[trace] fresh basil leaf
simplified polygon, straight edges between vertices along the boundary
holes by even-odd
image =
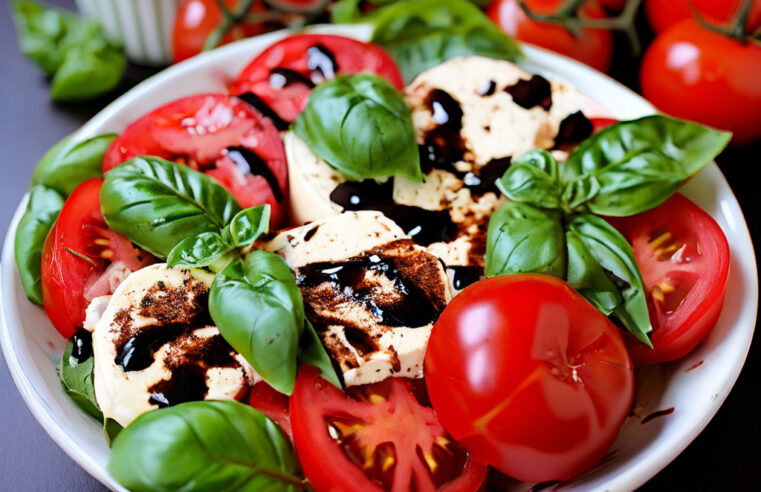
[[[220,233],[241,210],[234,198],[229,192],[206,175],[186,166],[167,161],[158,157],[142,156],[123,163],[106,173],[101,193],[101,207],[106,223],[115,231],[123,235],[142,248],[160,258],[166,258],[177,244],[187,238],[208,232]]]
[[[410,110],[399,93],[385,79],[373,74],[363,73],[354,75],[344,75],[318,85],[311,93],[306,109],[299,115],[293,126],[295,133],[319,156],[340,172],[351,179],[358,180],[369,178],[399,175],[418,181],[423,179],[416,140]]]
[[[561,212],[539,208],[527,203],[508,202],[492,215],[489,222],[485,260],[485,274],[489,276],[528,272],[548,274],[562,279],[566,273],[566,254]]]
[[[97,48],[89,48],[85,45],[67,50],[60,65],[53,78],[51,88],[51,96],[53,100],[63,102],[75,102],[91,99],[107,92],[118,86],[126,69],[126,59],[120,49],[104,41],[103,45]]]
[[[615,308],[623,303],[623,298],[618,289],[591,253],[577,233],[571,230],[566,230],[566,242],[568,253],[568,268],[565,280],[573,288],[589,301],[606,316],[611,314]]]
[[[343,390],[343,387],[330,358],[317,333],[314,327],[308,319],[305,319],[305,328],[301,337],[298,358],[299,362],[309,364],[319,369],[322,377],[338,388]]]
[[[229,230],[231,239],[234,246],[239,247],[243,247],[253,244],[259,236],[268,232],[269,228],[270,214],[271,210],[269,204],[265,204],[258,206],[249,208],[240,212],[234,217],[229,225]]]
[[[78,361],[72,357],[72,353],[74,346],[74,342],[72,338],[69,342],[62,357],[60,366],[58,370],[60,380],[64,390],[67,394],[78,406],[101,422],[103,421],[103,416],[98,406],[95,398],[93,378],[94,362],[94,357],[91,356],[83,361]]]
[[[595,260],[616,286],[621,294],[624,302],[613,310],[612,315],[623,323],[627,330],[643,343],[652,346],[648,336],[652,330],[646,300],[644,284],[633,254],[632,248],[626,240],[615,228],[602,218],[589,214],[583,214],[571,217],[567,225],[569,231],[573,232],[584,245]]]
[[[14,1],[11,7],[11,14],[17,33],[17,37],[20,50],[23,54],[31,59],[42,69],[46,76],[52,76],[61,64],[63,57],[57,46],[66,35],[70,23],[74,21],[74,16],[66,11],[58,9],[48,9],[37,3],[29,1]]]
[[[293,490],[304,486],[298,472],[297,460],[288,440],[276,424],[252,407],[233,401],[199,401],[186,403],[144,413],[118,435],[113,442],[108,470],[115,479],[129,490],[137,492],[148,491],[155,492],[184,490],[245,491],[266,491]]]
[[[361,14],[360,6],[361,0],[337,0],[332,6],[330,10],[331,19],[331,23],[337,24],[340,23],[347,23],[358,19]]]
[[[497,185],[501,192],[508,198],[513,201],[529,203],[542,208],[560,209],[562,189],[559,179],[558,163],[548,151],[536,149],[523,154],[512,161],[510,166],[503,176],[498,180]]]
[[[65,196],[70,195],[77,186],[88,179],[102,176],[102,163],[106,152],[111,144],[116,138],[116,134],[103,134],[81,142],[74,142],[70,137],[66,137],[54,145],[43,157],[37,165],[32,175],[32,185],[43,184],[58,191]]]
[[[698,124],[675,119],[661,115],[653,115],[635,120],[620,122],[601,131],[583,142],[572,151],[562,170],[562,177],[565,187],[563,198],[569,209],[611,216],[624,216],[633,215],[651,209],[667,200],[685,180],[695,174],[714,158],[727,144],[731,137],[731,133],[718,131]]]
[[[385,48],[396,62],[408,84],[417,74],[440,64],[448,59],[459,56],[478,55],[499,59],[516,60],[520,55],[520,49],[517,44],[485,16],[483,12],[466,0],[412,0],[396,3],[377,9],[368,19],[375,25],[371,40]]]
[[[247,360],[264,380],[280,393],[292,394],[297,370],[297,357],[300,339],[305,323],[303,301],[301,293],[289,268],[280,256],[268,252],[256,250],[248,254],[244,262],[239,259],[234,260],[221,273],[217,274],[211,288],[209,306],[211,316],[225,340]]]
[[[110,418],[106,418],[103,425],[104,434],[107,444],[111,445],[111,444],[116,437],[123,429],[123,428],[119,423],[114,420]]]
[[[193,236],[189,237],[179,242],[170,252],[167,258],[167,266],[172,267],[180,265],[186,267],[196,267],[194,268],[206,267],[233,249],[235,247],[228,242],[218,232],[206,232]]]
[[[41,254],[46,237],[53,226],[64,203],[64,199],[57,191],[38,184],[30,189],[30,196],[26,210],[17,226],[14,245],[16,264],[25,294],[29,300],[39,305],[43,304],[41,284]]]

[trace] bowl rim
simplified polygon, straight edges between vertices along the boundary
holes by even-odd
[[[96,462],[59,423],[41,395],[35,390],[23,368],[10,335],[11,321],[4,305],[5,300],[17,301],[14,283],[17,276],[14,253],[15,230],[28,202],[28,192],[22,199],[14,213],[4,241],[0,267],[0,288],[2,295],[0,302],[0,341],[5,359],[14,382],[27,406],[39,423],[64,452],[96,479],[113,490],[126,490],[108,474],[107,469]],[[736,382],[746,359],[754,331],[758,309],[758,271],[755,253],[746,221],[734,193],[716,163],[712,162],[707,167],[713,178],[721,181],[718,186],[726,187],[739,214],[738,233],[749,248],[754,267],[748,278],[750,289],[745,292],[749,302],[742,312],[753,309],[753,322],[745,331],[742,354],[725,373],[722,382],[722,391],[703,412],[700,419],[680,431],[678,439],[672,439],[656,453],[650,453],[635,464],[612,478],[606,485],[605,490],[629,490],[640,486],[664,468],[696,438],[716,413]],[[144,80],[109,104],[72,134],[78,141],[93,136],[98,129],[129,105],[138,103],[146,92],[174,76],[203,69],[214,58],[238,52],[245,53],[249,45],[267,40],[271,43],[294,32],[294,30],[281,30],[229,44],[172,66]],[[588,76],[599,79],[625,93],[635,108],[634,112],[642,115],[655,112],[654,106],[619,82],[577,61],[538,47],[522,44],[525,57],[521,65],[531,70],[550,70],[562,76],[566,69],[583,72]],[[318,25],[295,32],[314,32],[343,35],[360,39],[369,39],[370,25],[353,25]]]

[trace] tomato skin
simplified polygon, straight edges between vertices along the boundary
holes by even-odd
[[[425,359],[425,376],[432,404],[441,423],[456,440],[467,447],[474,459],[492,465],[501,472],[520,480],[541,482],[568,479],[590,468],[600,460],[613,442],[631,407],[634,394],[633,367],[617,328],[603,315],[562,281],[548,276],[532,274],[496,276],[474,283],[455,297],[442,313],[432,331]]]
[[[644,281],[653,331],[651,335],[653,350],[638,342],[628,333],[623,336],[635,365],[653,364],[678,359],[690,352],[706,337],[715,324],[723,308],[730,263],[730,253],[727,240],[720,227],[712,217],[682,195],[676,194],[663,204],[647,212],[630,217],[613,219],[612,222],[630,242]],[[678,298],[669,304],[679,304],[674,310],[654,301],[654,289],[666,282],[677,287],[677,291],[682,291],[684,284],[695,281],[680,303]],[[652,243],[654,237],[664,231],[670,232],[677,247],[673,256],[658,257]]]
[[[200,94],[179,99],[153,110],[132,123],[110,146],[104,158],[103,167],[104,172],[127,160],[140,155],[151,155],[186,164],[211,176],[231,192],[243,208],[269,203],[271,207],[271,228],[275,229],[283,224],[286,215],[287,167],[284,148],[278,132],[271,121],[247,103],[235,97],[223,94]],[[243,147],[251,151],[262,160],[273,176],[280,193],[278,197],[266,177],[258,170],[243,171],[228,155],[229,147]]]
[[[347,492],[361,491],[379,492],[383,490],[377,481],[370,480],[360,467],[353,463],[330,435],[326,421],[326,416],[346,416],[355,417],[370,423],[380,407],[387,418],[386,424],[397,422],[404,427],[411,415],[422,420],[421,425],[410,432],[408,428],[393,437],[399,441],[393,444],[404,445],[414,441],[417,433],[428,436],[441,429],[430,408],[420,406],[410,394],[409,381],[398,378],[391,378],[371,386],[378,387],[389,392],[389,400],[379,404],[356,400],[346,395],[322,378],[316,368],[306,365],[300,369],[290,403],[291,418],[295,448],[305,474],[316,491]],[[486,467],[468,459],[460,476],[435,490],[430,483],[416,481],[417,490],[448,492],[473,492],[479,489],[486,476]],[[426,468],[419,461],[413,464],[415,470],[402,469],[411,473],[425,472]],[[393,492],[403,492],[410,489],[408,484],[394,483]],[[396,454],[399,461],[410,458]]]
[[[132,246],[128,239],[109,229],[102,216],[99,196],[103,180],[98,178],[91,178],[78,186],[67,199],[54,226],[46,239],[42,252],[41,279],[45,311],[56,329],[66,338],[70,338],[84,322],[86,309],[89,302],[86,295],[88,289],[94,296],[112,293],[103,274],[112,262],[121,262],[130,271],[135,271],[156,261],[151,255]],[[72,251],[86,256],[89,260],[77,256]]]
[[[293,438],[289,413],[289,397],[275,390],[264,381],[260,381],[252,387],[249,397],[249,404],[266,415],[269,418],[275,422],[292,441]]]
[[[696,18],[692,9],[693,6],[704,19],[710,23],[721,25],[733,20],[744,0],[645,0],[644,7],[648,22],[655,32],[659,33],[682,20]],[[751,30],[761,22],[761,0],[753,0],[746,26]]]
[[[235,95],[251,91],[258,96],[274,110],[284,121],[293,122],[306,105],[311,89],[299,82],[280,88],[273,88],[270,82],[271,71],[276,68],[283,68],[294,71],[310,79],[314,69],[307,66],[309,58],[307,50],[316,45],[322,45],[334,55],[338,74],[352,74],[362,72],[372,72],[385,78],[397,89],[403,88],[404,84],[400,71],[390,56],[379,46],[340,36],[312,34],[303,34],[288,37],[272,45],[259,54],[240,73],[230,87],[230,92]]]
[[[487,15],[509,35],[521,41],[539,46],[562,54],[580,61],[602,72],[608,72],[612,57],[612,34],[607,30],[582,28],[581,37],[576,37],[563,27],[555,24],[539,23],[528,18],[518,4],[517,0],[494,0],[487,9]],[[548,14],[555,13],[563,0],[526,0],[527,7],[537,14]],[[579,12],[586,18],[601,19],[606,17],[605,12],[594,1],[587,1]]]
[[[734,133],[733,143],[738,144],[746,143],[761,136],[761,71],[749,67],[761,67],[761,47],[751,43],[743,44],[702,27],[694,20],[684,20],[672,26],[659,35],[645,53],[640,70],[640,81],[643,94],[660,110],[677,117],[693,120]]]

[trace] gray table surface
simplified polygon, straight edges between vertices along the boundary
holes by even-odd
[[[0,162],[0,231],[5,231],[18,202],[24,193],[35,163],[51,145],[76,129],[108,102],[109,98],[78,106],[56,105],[49,100],[47,83],[35,67],[19,54],[8,10],[9,0],[3,0],[0,17],[0,149],[4,156]],[[758,378],[761,373],[761,354],[756,341],[738,383],[713,421],[686,451],[645,486],[642,490],[678,489],[682,490],[759,489],[758,448],[761,437],[761,420],[758,416],[761,400]],[[102,486],[77,465],[50,439],[25,406],[2,359],[0,363],[0,466],[0,491],[48,491],[80,491],[103,490]],[[761,194],[757,191],[761,177],[761,143],[726,153],[719,160],[746,214],[757,251],[761,240]],[[148,74],[149,70],[131,67],[122,90]],[[48,2],[72,8],[73,0],[53,0]],[[623,73],[635,73],[628,67]]]

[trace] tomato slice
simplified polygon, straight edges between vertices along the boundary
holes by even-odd
[[[373,72],[385,78],[398,89],[403,88],[403,80],[398,68],[389,55],[379,46],[335,35],[304,34],[289,37],[272,45],[257,56],[238,76],[230,88],[230,93],[237,94],[251,92],[257,96],[286,122],[293,122],[307,104],[309,94],[315,85],[338,74],[352,74],[362,72]]]
[[[65,203],[55,225],[46,239],[42,254],[41,277],[44,307],[48,316],[55,327],[64,337],[69,338],[84,324],[87,305],[92,298],[112,293],[126,275],[154,262],[155,258],[148,253],[134,247],[128,239],[108,228],[102,216],[99,196],[103,181],[97,177],[84,182],[74,190]]]
[[[286,213],[287,168],[283,144],[273,123],[256,109],[239,98],[222,94],[202,94],[179,99],[150,112],[133,123],[113,142],[105,156],[103,167],[104,172],[127,160],[140,155],[152,155],[186,164],[215,178],[233,194],[241,206],[246,208],[266,203],[271,205],[271,228],[277,228],[283,223]]]
[[[720,227],[712,217],[682,195],[677,194],[655,209],[630,217],[610,220],[630,242],[644,281],[653,331],[651,335],[652,350],[627,333],[624,335],[631,357],[637,365],[656,363],[677,359],[687,354],[707,335],[715,324],[723,306],[729,269],[730,257],[728,242]]]
[[[303,366],[299,373],[290,405],[291,418],[295,447],[307,478],[317,491],[347,492],[362,491],[473,491],[479,488],[486,475],[486,467],[471,460],[464,448],[450,438],[435,417],[432,409],[421,404],[413,393],[410,379],[390,378],[375,384],[349,388],[345,394],[320,377],[318,370],[310,366]]]
[[[289,412],[289,398],[285,395],[277,391],[264,381],[260,381],[252,387],[249,397],[249,404],[264,414],[278,425],[288,437],[292,439],[292,433]]]

